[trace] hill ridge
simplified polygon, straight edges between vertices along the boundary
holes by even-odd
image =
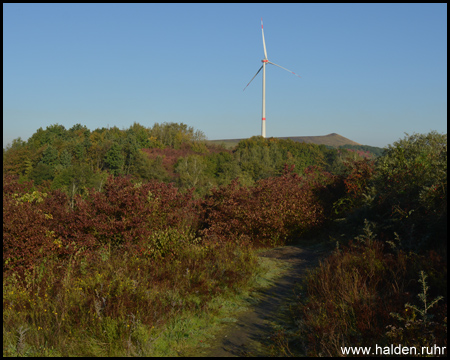
[[[327,135],[311,136],[298,136],[276,137],[272,137],[278,139],[290,139],[297,142],[313,143],[319,145],[326,145],[336,147],[343,145],[362,145],[356,142],[336,133],[331,133]],[[240,139],[230,139],[212,140],[208,140],[209,142],[218,143],[224,143],[231,146],[238,143],[240,141],[246,139],[244,138]]]

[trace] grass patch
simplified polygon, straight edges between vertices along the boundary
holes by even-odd
[[[74,256],[63,260],[48,255],[22,278],[11,275],[3,279],[3,356],[176,356],[190,354],[193,348],[206,346],[220,328],[255,301],[250,295],[252,288],[270,285],[270,280],[278,274],[276,261],[257,257],[255,251],[248,248],[240,248],[227,244],[200,244],[194,243],[180,249],[177,257],[147,257],[135,255],[117,249],[101,250],[95,259]]]
[[[258,257],[258,266],[249,282],[237,292],[232,292],[218,296],[211,301],[210,306],[217,311],[212,314],[193,314],[196,320],[196,326],[193,326],[191,330],[195,333],[188,338],[184,339],[180,345],[181,349],[177,352],[177,355],[186,356],[198,356],[202,353],[203,349],[212,347],[217,339],[220,339],[228,330],[229,326],[236,322],[240,314],[246,311],[259,302],[259,293],[257,290],[272,286],[278,277],[283,273],[286,268],[286,264],[280,260]],[[260,250],[253,252],[256,254],[262,251]]]

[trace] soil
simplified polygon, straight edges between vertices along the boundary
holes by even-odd
[[[330,251],[316,247],[284,246],[261,252],[259,256],[278,259],[287,265],[280,276],[276,280],[274,285],[257,291],[256,298],[260,300],[247,310],[237,315],[236,321],[227,324],[215,338],[214,343],[208,348],[204,348],[197,356],[219,357],[248,356],[266,356],[271,355],[268,346],[268,339],[274,332],[275,327],[280,326],[286,329],[295,327],[288,303],[293,301],[295,284],[300,281],[305,274],[307,269],[313,268],[319,264],[319,260],[323,259]]]

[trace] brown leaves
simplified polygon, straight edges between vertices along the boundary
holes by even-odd
[[[321,206],[315,194],[317,189],[324,186],[317,182],[318,175],[313,171],[301,177],[293,172],[293,165],[289,169],[286,165],[283,176],[279,177],[273,177],[259,181],[254,187],[244,187],[236,180],[227,186],[213,190],[212,195],[207,197],[203,205],[206,209],[205,220],[205,228],[202,233],[208,236],[217,236],[223,241],[232,240],[243,237],[250,240],[254,245],[282,244],[287,240],[299,235],[308,229],[319,224],[323,219]]]

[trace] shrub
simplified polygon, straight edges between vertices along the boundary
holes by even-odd
[[[50,224],[51,214],[47,213],[43,205],[44,200],[48,194],[37,191],[30,192],[34,183],[30,182],[22,184],[18,184],[16,178],[12,176],[3,176],[3,264],[4,274],[8,274],[13,268],[22,274],[26,270],[31,269],[38,260],[44,257],[49,251],[53,251],[58,245],[58,241],[51,230]]]
[[[293,165],[289,170],[286,166],[284,173],[281,177],[274,177],[258,181],[254,187],[242,187],[236,179],[229,185],[213,190],[211,195],[207,197],[204,203],[205,215],[202,234],[219,238],[223,241],[230,239],[240,242],[250,242],[256,245],[280,245],[300,235],[309,229],[320,224],[324,219],[323,208],[317,200],[316,192],[325,186],[319,182],[319,176],[314,170],[306,171],[304,177],[293,173]]]
[[[310,272],[300,288],[295,309],[293,314],[299,326],[297,337],[306,339],[307,345],[305,350],[309,356],[341,356],[341,346],[387,346],[398,340],[404,346],[430,346],[433,342],[439,346],[446,346],[447,259],[432,250],[421,253],[405,252],[399,244],[401,240],[395,232],[395,241],[383,234],[383,240],[379,239],[374,230],[376,224],[366,220],[362,235],[357,236],[345,246],[338,247],[316,270]],[[415,294],[419,294],[420,303],[414,302]],[[428,283],[425,283],[425,274],[429,274]],[[416,280],[418,271],[422,278]],[[436,304],[443,297],[445,302]]]
[[[408,255],[401,250],[394,254],[387,250],[384,242],[374,239],[368,239],[362,236],[359,242],[353,243],[335,252],[307,277],[298,298],[295,316],[299,325],[298,338],[306,338],[307,343],[306,350],[308,356],[342,356],[341,346],[388,346],[395,340],[406,346],[431,346],[431,341],[440,346],[446,346],[446,304],[442,303],[432,309],[428,306],[428,316],[435,316],[432,322],[417,321],[416,316],[411,313],[412,308],[418,315],[417,306],[408,304],[414,300],[413,294],[422,293],[422,298],[427,295],[415,281],[417,267],[433,272],[446,273],[446,267],[442,258],[425,254],[424,256]],[[440,286],[435,288],[432,296],[446,288],[445,283],[440,282]],[[395,318],[399,321],[394,321],[392,317],[393,313],[402,313]],[[405,338],[408,334],[413,336]]]
[[[428,298],[428,292],[429,288],[426,282],[427,275],[421,270],[418,282],[423,286],[418,296],[421,305],[417,306],[406,303],[403,310],[404,317],[398,313],[392,312],[390,315],[397,320],[398,326],[390,325],[386,326],[389,330],[386,334],[394,344],[401,344],[404,346],[412,346],[418,348],[426,347],[431,348],[436,345],[442,347],[447,345],[446,338],[446,324],[444,318],[446,311],[446,306],[440,309],[444,310],[437,316],[438,318],[434,322],[435,315],[428,312],[444,297],[440,296],[430,301]]]
[[[192,192],[181,194],[173,186],[154,181],[144,184],[133,184],[129,179],[121,177],[109,177],[102,191],[90,190],[86,199],[76,196],[74,209],[69,208],[67,196],[57,189],[47,194],[35,192],[31,194],[25,191],[30,191],[31,184],[13,185],[13,178],[6,178],[3,201],[4,219],[3,225],[4,245],[4,269],[23,268],[29,267],[44,254],[50,251],[59,256],[69,256],[77,252],[90,253],[104,245],[110,245],[114,247],[128,247],[143,242],[151,243],[157,234],[167,228],[172,228],[189,233],[191,225],[195,231],[197,216],[194,210],[196,203],[192,198]]]
[[[384,223],[390,226],[404,238],[408,239],[409,244],[405,243],[410,249],[429,248],[438,244],[446,244],[447,200],[447,135],[430,132],[431,133],[409,135],[389,146],[384,155],[377,160],[377,175],[375,179],[375,185],[377,193],[374,210],[384,219],[390,219]]]
[[[364,159],[357,161],[349,161],[344,163],[344,168],[335,185],[335,187],[340,187],[340,195],[336,201],[332,205],[335,214],[340,216],[348,214],[352,210],[360,206],[365,202],[367,193],[371,184],[375,171],[375,165],[373,160]]]
[[[56,233],[68,243],[81,241],[83,245],[100,246],[98,245],[126,246],[150,239],[153,233],[169,227],[181,228],[191,226],[195,220],[195,214],[192,210],[195,205],[190,192],[183,194],[179,193],[177,189],[170,185],[154,181],[143,184],[133,184],[130,179],[122,177],[109,177],[101,193],[94,190],[90,192],[88,197],[84,200],[78,196],[73,211],[62,213],[60,218],[54,220],[53,225]]]

